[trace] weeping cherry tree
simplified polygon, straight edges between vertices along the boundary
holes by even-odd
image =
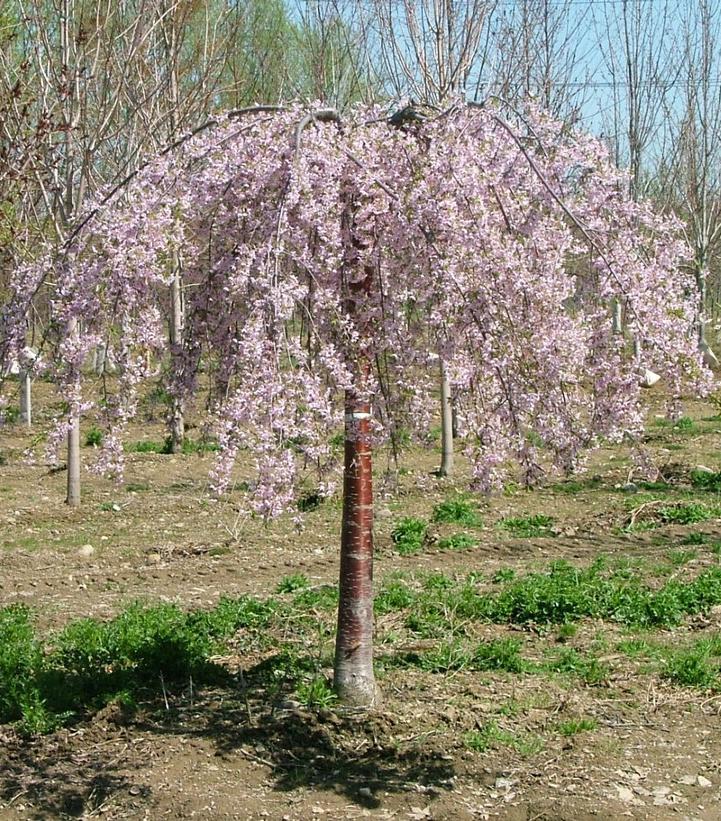
[[[201,363],[213,383],[212,421],[221,447],[211,477],[216,493],[228,490],[237,459],[255,475],[242,504],[259,516],[297,515],[298,488],[311,480],[322,495],[333,493],[332,432],[343,427],[345,438],[339,603],[335,687],[346,702],[368,706],[377,700],[372,661],[372,449],[400,424],[427,435],[437,404],[439,358],[457,392],[459,428],[476,490],[491,491],[512,474],[530,485],[550,470],[574,471],[601,436],[614,441],[641,432],[638,365],[611,323],[613,305],[623,302],[629,331],[642,341],[647,366],[663,376],[672,394],[710,388],[694,335],[698,304],[685,267],[691,255],[677,223],[628,198],[626,183],[601,144],[536,111],[513,113],[496,104],[472,108],[460,102],[435,118],[391,120],[380,109],[359,109],[342,119],[334,111],[258,108],[227,114],[152,161],[125,186],[93,208],[65,245],[63,253],[14,272],[15,300],[7,306],[5,357],[25,343],[20,321],[39,282],[52,280],[54,348],[48,366],[68,404],[68,417],[57,426],[54,444],[67,434],[69,420],[94,404],[84,393],[81,367],[91,349],[108,339],[119,371],[113,392],[101,409],[107,432],[97,468],[122,473],[122,430],[134,412],[150,349],[161,355],[167,348],[162,319],[175,254],[181,249],[187,300],[182,342],[173,355],[169,387],[176,401],[188,403],[197,395]],[[82,317],[82,335],[70,332]]]

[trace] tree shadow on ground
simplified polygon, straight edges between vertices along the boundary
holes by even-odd
[[[427,791],[435,794],[452,789],[455,772],[452,760],[433,731],[402,737],[393,717],[381,709],[369,712],[345,711],[341,708],[306,709],[283,698],[286,693],[266,687],[267,660],[249,671],[236,691],[224,690],[222,700],[211,696],[193,706],[191,719],[166,713],[146,722],[142,729],[155,734],[188,735],[209,739],[221,759],[238,755],[271,768],[276,790],[288,791],[302,787],[334,792],[363,807],[372,808],[380,806],[379,795],[385,792]]]
[[[127,793],[134,783],[126,777],[116,773],[112,764],[102,752],[80,753],[64,730],[53,737],[33,740],[17,738],[5,743],[0,766],[0,801],[8,807],[14,807],[22,817],[36,819],[57,819],[86,817],[98,811],[109,798],[120,791]],[[139,801],[147,797],[147,792],[138,787],[136,791]]]
[[[353,712],[339,708],[307,709],[287,698],[293,691],[293,674],[279,681],[278,675],[287,662],[287,655],[279,653],[235,677],[226,671],[216,677],[216,684],[201,691],[163,691],[163,696],[147,700],[136,714],[114,702],[73,726],[29,741],[15,735],[6,742],[0,767],[0,801],[12,806],[27,805],[22,817],[37,819],[76,818],[98,813],[106,802],[121,794],[124,809],[147,807],[153,800],[152,789],[135,782],[125,773],[138,765],[138,758],[125,755],[128,739],[144,737],[153,748],[152,737],[161,738],[201,739],[211,744],[220,760],[238,756],[268,767],[276,790],[289,791],[302,787],[335,793],[364,808],[380,807],[382,793],[425,792],[438,794],[453,788],[454,764],[433,730],[414,735],[409,725],[399,725],[391,711]],[[314,664],[299,662],[306,673]]]

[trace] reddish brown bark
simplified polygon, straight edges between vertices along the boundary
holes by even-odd
[[[343,511],[340,570],[340,593],[335,663],[335,687],[341,699],[349,704],[372,705],[377,697],[373,670],[373,597],[372,586],[373,564],[373,518],[372,455],[370,441],[370,404],[359,400],[349,391],[346,398],[346,424]]]
[[[371,423],[371,404],[369,396],[363,395],[371,369],[370,356],[363,341],[369,339],[371,329],[364,318],[364,310],[372,293],[374,274],[373,266],[360,264],[362,245],[354,231],[355,204],[351,192],[344,215],[346,251],[344,263],[347,314],[355,322],[361,342],[355,356],[356,390],[347,391],[345,401],[345,444],[343,510],[341,544],[338,620],[335,657],[334,686],[342,701],[356,706],[371,706],[376,702],[377,693],[373,669],[373,595],[372,586],[373,564],[373,509]]]

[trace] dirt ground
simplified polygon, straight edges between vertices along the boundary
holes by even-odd
[[[393,667],[380,678],[384,702],[371,716],[336,709],[310,710],[295,702],[273,703],[260,693],[211,688],[174,694],[166,705],[160,695],[129,716],[114,705],[45,737],[25,738],[10,726],[0,727],[0,819],[104,818],[109,819],[309,819],[342,818],[563,820],[604,819],[721,819],[721,695],[671,684],[615,649],[622,632],[616,624],[583,622],[571,642],[575,648],[598,647],[614,672],[595,687],[563,676],[457,671],[445,674]],[[206,491],[212,454],[129,453],[125,486],[84,474],[82,508],[70,511],[63,503],[65,472],[22,461],[22,451],[35,443],[48,422],[41,412],[33,432],[0,427],[0,606],[22,601],[34,609],[39,629],[50,632],[81,616],[110,617],[131,600],[179,602],[184,608],[209,608],[223,595],[272,595],[283,577],[303,572],[314,585],[337,582],[340,501],[333,498],[307,514],[305,531],[297,533],[289,520],[266,527],[239,518],[237,496],[215,502]],[[587,473],[598,481],[574,493],[563,492],[557,477],[532,492],[513,488],[490,500],[478,498],[484,520],[478,546],[458,551],[438,551],[432,540],[417,555],[399,556],[389,535],[400,516],[430,517],[433,506],[466,484],[463,465],[453,480],[432,477],[439,453],[414,449],[405,457],[397,488],[384,492],[382,456],[377,462],[376,576],[379,582],[395,571],[493,574],[501,568],[528,570],[561,558],[583,566],[601,554],[660,562],[693,530],[721,540],[721,520],[626,533],[630,495],[619,491],[632,474],[628,448],[621,446],[594,452]],[[659,423],[663,396],[649,391],[648,450],[673,475],[701,464],[718,471],[721,423],[712,404],[686,403],[694,429],[678,430]],[[497,526],[502,517],[539,514],[554,516],[556,537],[517,538]],[[527,742],[476,751],[463,739],[491,719]],[[669,643],[720,631],[721,614],[714,611],[663,634]],[[556,641],[556,636],[502,625],[483,626],[487,636],[518,635],[533,653]],[[162,424],[143,413],[130,430],[128,440],[162,439]],[[595,729],[567,736],[553,730],[563,719],[591,716]],[[720,560],[701,546],[679,572],[696,573]],[[379,635],[393,632],[392,616],[379,618]],[[35,401],[42,410],[52,399],[42,384]],[[250,662],[241,658],[228,662],[242,667]]]

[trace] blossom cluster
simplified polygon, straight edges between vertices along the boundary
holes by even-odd
[[[212,480],[219,491],[226,488],[239,455],[256,469],[251,501],[255,511],[270,517],[292,507],[297,479],[311,466],[321,474],[332,458],[331,433],[343,427],[343,391],[372,400],[375,436],[382,437],[401,428],[427,432],[437,403],[439,358],[443,359],[454,386],[460,426],[477,486],[490,491],[514,469],[530,484],[544,472],[539,447],[559,469],[573,470],[587,447],[640,431],[639,362],[626,338],[612,331],[612,303],[621,301],[627,332],[637,340],[644,365],[662,376],[675,396],[685,389],[707,391],[711,381],[697,348],[698,301],[687,265],[691,255],[676,221],[628,198],[626,182],[601,143],[536,111],[508,115],[498,107],[471,108],[460,103],[436,118],[397,127],[375,109],[358,109],[346,117],[316,120],[300,107],[229,116],[153,160],[127,186],[98,207],[59,255],[49,253],[14,274],[15,300],[7,307],[5,357],[25,343],[21,327],[28,301],[41,281],[52,281],[53,352],[45,358],[72,412],[86,409],[81,368],[92,348],[104,343],[118,365],[117,389],[103,406],[109,432],[104,468],[122,469],[121,431],[136,409],[138,387],[147,374],[148,352],[161,357],[168,347],[165,325],[174,260],[181,259],[185,309],[182,347],[172,355],[168,389],[185,403],[197,395],[201,370],[213,384],[212,418],[221,445]]]

